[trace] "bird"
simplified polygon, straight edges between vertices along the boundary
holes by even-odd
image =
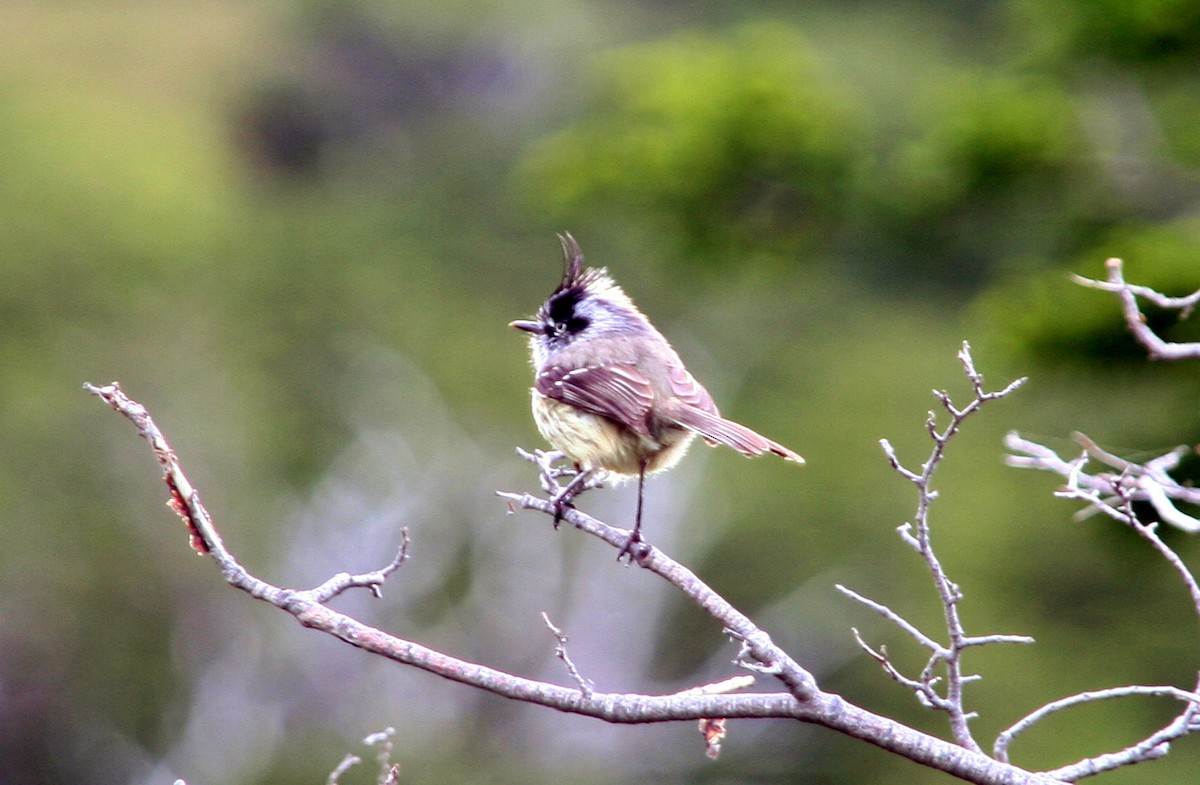
[[[638,478],[637,506],[634,526],[618,561],[642,541],[642,513],[645,478],[676,466],[697,434],[711,445],[725,445],[750,458],[770,452],[798,465],[805,461],[798,453],[736,422],[723,418],[708,391],[692,376],[665,337],[646,318],[604,268],[585,268],[581,247],[568,231],[558,235],[564,253],[564,271],[561,281],[532,318],[513,321],[510,326],[528,334],[535,381],[531,390],[533,418],[542,437],[574,464],[576,476],[555,497],[555,526],[586,480],[599,472],[622,479]]]

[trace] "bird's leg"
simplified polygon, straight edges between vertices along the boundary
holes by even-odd
[[[572,499],[585,488],[593,473],[592,469],[584,470],[579,463],[575,463],[576,472],[572,480],[557,493],[552,500],[555,510],[553,525],[557,531],[562,519],[564,509],[571,506]]]
[[[627,542],[618,555],[617,560],[620,561],[623,557],[628,556],[631,563],[634,559],[633,548],[643,542],[641,534],[641,527],[643,504],[646,461],[644,459],[639,462],[638,493],[634,527]]]

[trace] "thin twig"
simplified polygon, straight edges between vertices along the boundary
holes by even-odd
[[[1111,258],[1106,261],[1106,268],[1109,273],[1109,281],[1100,281],[1073,274],[1072,278],[1078,283],[1088,287],[1116,293],[1127,292],[1147,300],[1164,309],[1181,310],[1180,318],[1187,318],[1200,302],[1200,289],[1186,296],[1175,297],[1162,294],[1148,287],[1126,283],[1123,276],[1123,261],[1118,258]]]
[[[376,760],[379,767],[378,782],[382,785],[390,785],[397,782],[401,765],[392,763],[391,759],[394,748],[395,727],[388,726],[383,730],[369,735],[363,739],[363,743],[368,746],[377,746],[379,750],[376,756]]]
[[[1180,487],[1166,472],[1176,467],[1185,450],[1179,448],[1140,465],[1112,454],[1081,433],[1074,438],[1084,448],[1079,457],[1069,462],[1058,456],[1053,450],[1010,433],[1005,441],[1009,449],[1024,454],[1009,456],[1010,465],[1051,471],[1065,477],[1065,485],[1054,495],[1085,502],[1089,511],[1101,514],[1126,526],[1151,545],[1169,564],[1187,588],[1195,614],[1200,618],[1200,584],[1182,559],[1159,537],[1157,524],[1141,522],[1132,506],[1136,500],[1151,500],[1161,515],[1164,508],[1175,509],[1166,496],[1181,496],[1191,501],[1193,489]],[[1200,687],[1190,692],[1172,686],[1156,687],[1128,686],[1088,692],[1054,701],[1031,713],[1000,735],[996,742],[995,752],[997,759],[1006,761],[1008,745],[1016,735],[1052,713],[1087,702],[1131,695],[1165,695],[1186,701],[1187,705],[1170,723],[1143,739],[1119,751],[1086,758],[1050,772],[1055,777],[1072,782],[1085,777],[1124,766],[1156,759],[1166,754],[1170,741],[1200,730]],[[1114,472],[1087,473],[1084,469],[1092,459],[1118,470]]]
[[[913,690],[923,705],[947,713],[955,740],[968,749],[981,750],[967,723],[974,715],[964,709],[963,686],[979,677],[963,674],[961,656],[966,648],[994,643],[1030,643],[1033,639],[1027,636],[1011,635],[967,636],[957,609],[962,597],[960,587],[949,578],[933,548],[929,522],[930,508],[938,493],[931,487],[934,474],[944,458],[948,444],[958,432],[963,422],[987,403],[1007,396],[1024,384],[1025,378],[1017,379],[998,391],[986,391],[982,374],[975,367],[968,343],[964,341],[958,355],[973,392],[973,399],[961,409],[955,405],[948,392],[935,390],[933,396],[949,416],[949,422],[941,428],[936,413],[931,411],[924,425],[934,444],[931,454],[918,471],[905,468],[890,442],[884,438],[880,443],[891,468],[918,488],[918,501],[913,523],[907,523],[897,529],[902,540],[922,556],[931,574],[943,609],[949,644],[943,645],[919,630],[892,609],[840,586],[843,593],[882,615],[932,653],[918,679],[905,676],[894,667],[883,649],[875,650],[863,642],[856,631],[855,636],[861,647],[881,665],[892,678]],[[937,674],[939,669],[945,670],[944,691],[937,689],[943,682]]]
[[[865,597],[840,584],[836,584],[835,588],[852,599],[866,606],[890,621],[931,652],[942,653],[946,650],[936,641],[923,633],[915,626],[887,606]]]
[[[1128,527],[1145,540],[1164,558],[1181,579],[1188,591],[1191,598],[1194,612],[1200,619],[1200,583],[1180,557],[1159,535],[1155,524],[1142,523],[1133,509],[1133,503],[1136,497],[1135,486],[1119,482],[1114,484],[1115,503],[1101,497],[1097,492],[1080,490],[1075,477],[1069,476],[1066,488],[1055,495],[1081,499],[1089,502],[1097,509]]]
[[[921,704],[927,708],[945,710],[952,708],[935,688],[942,678],[923,671],[921,679],[914,679],[905,675],[894,666],[889,657],[885,645],[876,649],[865,642],[857,628],[851,626],[851,631],[857,643],[864,652],[877,661],[886,674],[896,682],[912,690]]]
[[[563,663],[569,674],[576,683],[583,694],[588,698],[593,693],[594,683],[590,680],[583,677],[568,654],[566,648],[568,638],[565,633],[551,622],[547,613],[543,611],[541,615],[545,624],[554,636],[556,640],[555,654]]]
[[[1200,694],[1171,686],[1153,686],[1131,685],[1084,692],[1050,702],[1027,715],[999,734],[994,745],[994,753],[997,760],[1008,761],[1008,747],[1017,736],[1045,718],[1062,710],[1087,703],[1135,695],[1150,696],[1168,696],[1200,707]]]
[[[396,782],[399,774],[399,764],[392,765],[391,758],[394,746],[393,738],[396,730],[392,727],[388,727],[383,730],[369,735],[362,740],[362,744],[369,747],[377,746],[379,750],[376,755],[376,760],[380,768],[375,782],[379,785],[391,785]],[[359,756],[352,754],[347,754],[339,764],[330,774],[327,780],[327,785],[338,785],[341,776],[353,767],[363,762]]]
[[[1074,281],[1085,286],[1115,293],[1120,300],[1126,324],[1138,342],[1142,344],[1152,359],[1175,360],[1200,357],[1200,342],[1180,343],[1165,341],[1150,329],[1137,303],[1137,297],[1142,297],[1163,308],[1181,311],[1180,318],[1187,318],[1200,300],[1200,290],[1184,297],[1169,297],[1147,287],[1128,284],[1124,279],[1121,259],[1111,258],[1106,261],[1108,281],[1099,281],[1073,274]]]
[[[649,543],[641,543],[635,563],[669,582],[724,626],[729,634],[745,644],[749,657],[745,665],[757,671],[777,676],[798,699],[805,700],[816,692],[816,682],[812,675],[775,644],[767,633],[759,628],[747,617],[705,583],[689,569]],[[577,529],[600,539],[619,550],[625,548],[629,539],[629,531],[603,523],[572,508],[557,511],[553,502],[526,494],[499,491],[497,495],[511,501],[521,508],[537,510],[552,516],[558,514]]]
[[[390,574],[396,571],[407,560],[410,541],[407,527],[402,527],[400,533],[402,541],[397,554],[390,563],[381,569],[372,572],[354,575],[343,572],[335,575],[320,585],[305,592],[313,601],[323,603],[352,588],[367,587],[376,598],[382,597],[382,586]]]
[[[1177,467],[1182,457],[1194,451],[1191,447],[1180,446],[1143,464],[1137,464],[1120,458],[1098,447],[1093,440],[1082,434],[1074,433],[1074,438],[1083,448],[1082,455],[1071,461],[1067,461],[1050,448],[1023,438],[1014,431],[1005,437],[1005,447],[1012,452],[1004,458],[1009,466],[1050,471],[1070,480],[1069,489],[1058,494],[1064,497],[1081,499],[1089,504],[1087,512],[1111,515],[1111,508],[1118,500],[1118,487],[1133,500],[1150,503],[1164,522],[1191,533],[1200,532],[1200,519],[1183,512],[1175,505],[1176,501],[1200,506],[1200,489],[1183,485],[1170,476],[1169,472]],[[1114,472],[1085,472],[1089,458],[1118,470]]]
[[[361,758],[353,754],[347,754],[333,771],[327,777],[327,785],[338,785],[341,776],[348,770],[362,762]]]
[[[1056,769],[1047,773],[1067,781],[1074,782],[1086,777],[1123,767],[1161,758],[1169,752],[1170,741],[1200,731],[1200,705],[1190,698],[1183,711],[1165,726],[1142,740],[1120,751],[1087,758],[1073,764]]]

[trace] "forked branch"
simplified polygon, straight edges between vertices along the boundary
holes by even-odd
[[[943,644],[921,631],[891,608],[841,586],[836,587],[847,596],[865,605],[892,622],[931,653],[926,665],[917,677],[904,676],[888,659],[886,650],[869,646],[855,633],[858,643],[872,657],[878,661],[890,677],[912,690],[923,706],[947,713],[954,739],[964,748],[982,750],[968,726],[975,714],[966,710],[964,702],[964,686],[980,677],[964,673],[962,659],[965,649],[995,643],[1033,643],[1032,637],[1017,635],[967,636],[957,608],[963,597],[959,586],[950,579],[933,547],[929,515],[932,503],[937,497],[932,481],[951,441],[959,431],[964,421],[988,403],[1010,395],[1024,383],[1024,378],[1017,379],[998,391],[986,391],[982,374],[975,367],[968,342],[963,342],[958,357],[972,388],[973,398],[963,407],[956,406],[948,392],[936,390],[932,393],[948,416],[944,425],[939,425],[938,413],[930,410],[925,427],[933,442],[932,452],[917,471],[904,467],[888,439],[881,440],[881,446],[893,469],[916,487],[918,494],[914,523],[906,523],[897,529],[901,538],[923,558],[934,582],[943,610],[948,642]]]
[[[1107,281],[1100,281],[1076,275],[1072,278],[1079,284],[1117,294],[1121,303],[1125,322],[1132,333],[1154,359],[1175,360],[1190,358],[1200,358],[1200,342],[1180,343],[1165,341],[1149,327],[1137,301],[1138,296],[1164,309],[1179,310],[1181,319],[1187,318],[1200,301],[1200,290],[1183,297],[1173,297],[1162,294],[1148,287],[1129,284],[1124,279],[1121,259],[1112,258],[1106,261]]]
[[[1123,459],[1080,432],[1072,435],[1081,452],[1070,460],[1060,456],[1052,449],[1012,432],[1006,438],[1009,466],[1047,471],[1063,476],[1065,482],[1054,495],[1084,503],[1076,518],[1099,515],[1130,528],[1164,558],[1189,591],[1194,612],[1200,619],[1200,584],[1181,557],[1159,536],[1157,523],[1142,522],[1134,507],[1134,502],[1148,502],[1161,521],[1192,534],[1200,533],[1200,520],[1178,506],[1200,504],[1200,491],[1178,481],[1169,474],[1193,448],[1181,446],[1143,463]],[[1056,700],[1030,713],[998,736],[994,751],[997,759],[1008,761],[1008,746],[1015,737],[1049,715],[1090,702],[1137,695],[1170,697],[1185,703],[1181,711],[1167,725],[1122,750],[1090,757],[1048,772],[1055,777],[1072,782],[1105,771],[1162,757],[1172,741],[1200,730],[1200,680],[1191,691],[1172,686],[1148,686],[1136,685],[1089,691]],[[1163,308],[1179,310],[1185,319],[1200,301],[1200,290],[1183,298],[1168,297],[1146,287],[1125,283],[1120,259],[1107,260],[1108,281],[1102,282],[1076,276],[1077,283],[1118,294],[1129,328],[1154,359],[1173,360],[1200,357],[1200,344],[1166,343],[1149,329],[1137,303],[1138,296]]]
[[[701,721],[708,755],[715,755],[727,731],[727,720],[745,718],[788,718],[824,726],[978,785],[1053,785],[1061,781],[997,761],[980,752],[928,735],[858,707],[833,694],[821,691],[811,675],[775,644],[768,635],[685,567],[651,546],[639,553],[636,563],[664,579],[703,608],[743,645],[739,664],[754,672],[769,674],[785,686],[783,692],[741,693],[751,677],[741,676],[667,695],[595,692],[583,681],[569,687],[532,680],[465,660],[389,634],[331,609],[324,603],[351,588],[368,588],[377,593],[382,584],[407,559],[407,536],[402,533],[400,554],[381,570],[363,575],[337,575],[312,590],[300,591],[277,587],[250,574],[227,550],[211,518],[168,443],[144,407],[127,397],[115,383],[101,387],[86,387],[132,422],[151,446],[162,467],[170,492],[170,505],[185,519],[194,547],[213,558],[230,584],[293,615],[302,625],[328,633],[362,650],[504,697],[616,723],[642,723],[684,720]],[[628,542],[628,532],[603,523],[574,509],[556,510],[553,501],[524,494],[502,494],[510,503],[562,518],[580,531],[596,536],[618,549]]]
[[[1192,531],[1194,519],[1177,510],[1169,497],[1194,501],[1194,489],[1179,486],[1166,472],[1178,462],[1179,452],[1173,451],[1143,464],[1129,462],[1112,455],[1081,434],[1075,434],[1083,448],[1079,456],[1071,461],[1064,460],[1049,448],[1010,433],[1005,444],[1016,453],[1007,458],[1011,466],[1051,471],[1064,477],[1065,483],[1054,495],[1086,504],[1081,512],[1088,515],[1099,514],[1130,528],[1164,558],[1187,588],[1196,614],[1200,619],[1200,584],[1182,559],[1160,536],[1155,523],[1142,523],[1132,504],[1139,500],[1151,501],[1157,511],[1168,510],[1173,524]],[[1122,750],[1087,758],[1049,772],[1060,779],[1071,781],[1120,767],[1165,756],[1171,741],[1200,730],[1200,687],[1199,683],[1190,691],[1168,686],[1130,686],[1085,692],[1055,701],[1035,711],[1001,734],[996,743],[995,754],[998,759],[1007,760],[1007,749],[1013,738],[1050,714],[1089,702],[1133,695],[1169,696],[1186,703],[1180,713],[1164,727]],[[1087,472],[1087,466],[1092,459],[1117,471]]]

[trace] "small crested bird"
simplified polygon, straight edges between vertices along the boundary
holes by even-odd
[[[624,477],[638,477],[637,513],[630,539],[619,556],[627,555],[640,540],[645,475],[669,469],[680,460],[697,433],[711,445],[724,444],[751,458],[769,452],[793,462],[804,463],[802,456],[744,426],[721,417],[709,393],[689,373],[672,347],[603,269],[584,269],[582,252],[571,234],[559,234],[566,260],[562,282],[539,309],[535,319],[513,321],[510,326],[529,333],[535,379],[532,391],[532,411],[539,431],[548,442],[575,464],[578,474],[554,499],[559,512],[597,470]]]

